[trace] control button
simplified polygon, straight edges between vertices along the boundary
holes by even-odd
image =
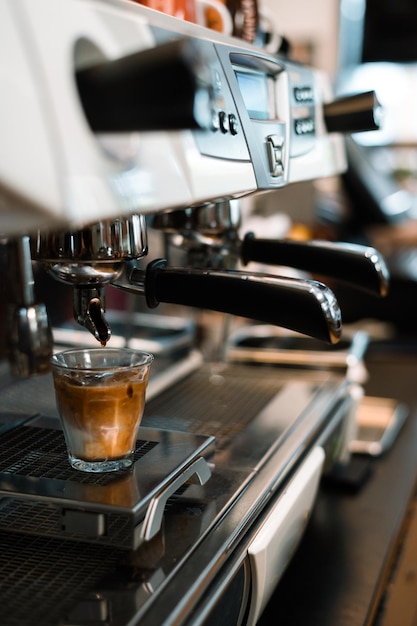
[[[213,85],[215,90],[217,91],[221,91],[222,87],[222,81],[220,73],[218,70],[215,70],[214,72],[214,76]]]
[[[231,113],[233,114],[229,114],[229,125],[230,131],[232,135],[237,135],[239,131],[239,123],[235,114]]]
[[[275,165],[274,169],[271,173],[273,177],[278,177],[282,176],[284,172],[284,168],[282,163],[278,163],[278,161]]]
[[[284,143],[284,139],[282,136],[276,135],[268,135],[267,139],[274,147],[274,149],[282,149]]]
[[[304,86],[300,87],[294,87],[294,98],[297,103],[310,103],[314,102],[314,92],[312,86]]]
[[[224,111],[220,111],[219,114],[219,120],[220,128],[221,132],[225,134],[229,132],[230,128],[229,125],[229,119],[227,115]]]
[[[294,125],[295,133],[298,135],[315,134],[315,123],[314,118],[308,117],[306,118],[299,118],[294,121]]]
[[[213,111],[212,118],[212,130],[214,131],[218,131],[220,128],[220,123],[219,116],[217,112],[218,111]]]
[[[284,138],[278,135],[270,135],[266,137],[266,143],[267,153],[271,176],[275,177],[279,177],[283,175],[284,171],[283,157],[284,149]]]

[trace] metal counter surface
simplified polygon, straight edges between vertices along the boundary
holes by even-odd
[[[383,456],[369,462],[369,467],[359,464],[368,462],[358,458],[357,470],[369,470],[369,477],[357,491],[349,489],[346,483],[322,485],[310,523],[297,552],[259,622],[259,626],[269,626],[278,619],[288,626],[307,624],[311,626],[359,626],[384,624],[384,608],[395,561],[398,556],[403,536],[403,525],[408,515],[408,509],[415,497],[417,469],[417,341],[413,340],[402,343],[381,343],[371,344],[366,360],[370,376],[365,391],[370,395],[395,398],[408,404],[410,413],[393,447]],[[414,587],[417,594],[417,585],[414,578]]]

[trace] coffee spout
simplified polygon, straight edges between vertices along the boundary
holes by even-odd
[[[77,322],[83,326],[105,347],[111,335],[111,331],[104,315],[104,288],[100,286],[93,287],[77,286],[74,289],[74,317]]]

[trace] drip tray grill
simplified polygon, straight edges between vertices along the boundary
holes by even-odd
[[[123,555],[122,551],[109,547],[104,550],[101,545],[84,544],[81,550],[79,543],[57,539],[6,533],[0,532],[0,579],[8,583],[1,586],[0,623],[4,626],[32,626],[37,623],[46,626],[80,623],[72,608],[90,596],[92,590],[112,571]]]
[[[43,478],[48,478],[74,481],[78,483],[83,483],[103,485],[109,484],[118,478],[117,474],[108,473],[98,474],[82,472],[72,469],[68,462],[64,437],[62,431],[45,428],[34,428],[19,426],[0,437],[0,472]],[[157,442],[151,441],[137,440],[134,458],[135,462],[156,446]]]
[[[36,418],[30,422],[9,431],[0,436],[0,529],[42,536],[62,538],[97,543],[127,549],[134,549],[144,541],[152,538],[160,529],[164,510],[169,498],[192,479],[204,484],[211,476],[207,460],[214,452],[214,437],[144,428],[140,429],[132,468],[123,471],[99,474],[79,472],[69,466],[62,430],[43,427],[42,418]]]

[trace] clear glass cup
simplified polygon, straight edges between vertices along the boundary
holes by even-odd
[[[65,437],[70,464],[75,469],[87,472],[105,472],[116,471],[132,465],[136,440],[145,405],[145,396],[151,363],[154,357],[151,353],[124,348],[98,348],[72,349],[52,355],[51,359],[52,369],[57,405]]]

